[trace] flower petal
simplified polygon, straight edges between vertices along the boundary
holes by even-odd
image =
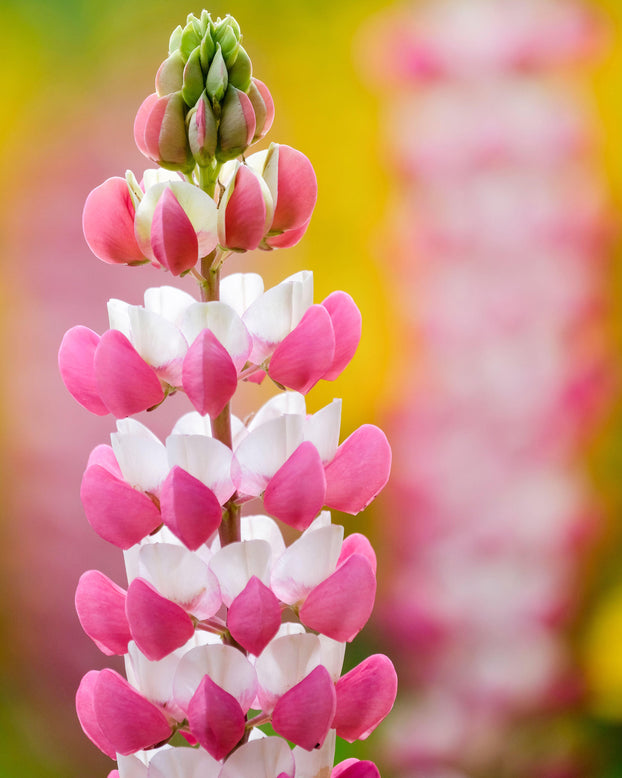
[[[188,720],[191,731],[203,748],[216,759],[220,760],[227,756],[244,735],[246,719],[245,715],[237,700],[230,694],[215,683],[209,676],[205,675],[201,681],[188,706]]]
[[[305,530],[317,515],[324,504],[326,485],[324,470],[318,451],[311,442],[303,442],[293,453],[269,481],[264,493],[264,507],[269,514],[298,530]]]
[[[217,531],[222,519],[222,508],[214,492],[196,478],[176,465],[171,471],[161,487],[160,504],[163,523],[190,549],[195,551]]]
[[[190,347],[183,362],[182,381],[184,390],[197,411],[203,415],[209,414],[212,419],[218,416],[232,397],[237,387],[237,371],[229,353],[210,330],[204,329]]]
[[[321,747],[328,733],[335,714],[336,706],[335,686],[326,668],[321,665],[313,670],[300,682],[284,694],[277,702],[272,714],[272,724],[275,731],[287,739],[308,750]]]
[[[114,416],[121,418],[140,412],[160,403],[164,398],[164,392],[155,371],[140,356],[126,337],[118,330],[108,330],[101,338],[94,357],[94,366],[97,388],[102,401]]]
[[[320,305],[312,305],[305,313],[300,322],[292,332],[283,339],[276,348],[271,358],[268,370],[269,376],[276,382],[305,395],[329,369],[334,359],[335,339],[331,318],[326,309]]]
[[[321,305],[327,309],[332,321],[335,337],[335,350],[332,365],[328,372],[322,378],[331,381],[336,379],[350,362],[356,351],[360,342],[362,326],[362,318],[359,310],[351,296],[344,291],[336,291],[323,300]]]
[[[337,731],[337,735],[350,742],[359,739],[365,739],[386,716],[392,708],[397,691],[397,676],[390,660],[385,655],[377,654],[369,657],[346,674],[336,683],[337,708],[333,724]]]
[[[94,414],[102,416],[107,415],[110,411],[101,398],[96,379],[94,364],[95,353],[100,341],[100,336],[91,330],[83,326],[72,327],[64,336],[59,351],[58,358],[59,370],[63,381],[67,389],[77,402]]]
[[[252,654],[259,655],[277,632],[281,624],[281,612],[278,600],[270,589],[255,576],[252,576],[244,589],[232,602],[227,615],[227,626],[233,637],[240,645]]]
[[[125,611],[126,592],[98,570],[89,570],[82,574],[79,580],[75,596],[75,605],[80,623],[85,632],[105,655],[122,655],[126,653],[131,636]]]
[[[376,497],[388,480],[391,464],[391,450],[385,434],[375,425],[362,425],[340,445],[332,462],[325,469],[327,482],[326,505],[337,510],[352,514],[360,512]]]
[[[131,634],[141,652],[152,661],[160,660],[187,642],[194,635],[194,624],[186,612],[177,604],[161,596],[153,586],[140,578],[135,578],[130,584],[127,592],[126,611]]]
[[[85,471],[82,481],[80,495],[87,519],[95,531],[104,539],[123,549],[129,548],[157,528],[161,522],[160,513],[151,499],[111,473],[100,465],[93,465]]]

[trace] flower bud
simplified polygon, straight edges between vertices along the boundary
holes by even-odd
[[[244,48],[240,46],[237,56],[234,63],[229,69],[229,83],[247,94],[251,85],[252,66],[250,58]]]
[[[147,190],[136,212],[135,231],[138,244],[144,252],[155,264],[162,265],[175,275],[179,275],[192,268],[201,257],[206,255],[215,248],[217,240],[216,235],[216,204],[205,192],[186,182],[180,181],[154,185]]]
[[[183,71],[183,84],[181,92],[184,102],[190,107],[194,106],[202,94],[204,86],[204,79],[200,61],[200,53],[199,46],[192,51]]]
[[[248,96],[255,112],[256,126],[255,133],[252,140],[253,143],[264,137],[271,128],[274,118],[275,111],[273,99],[268,89],[264,83],[252,77],[248,91]]]
[[[216,155],[220,162],[235,158],[245,151],[252,141],[256,130],[255,115],[251,101],[247,95],[233,86],[229,86],[222,105],[221,120],[219,130],[219,147]]]
[[[220,45],[217,45],[215,53],[208,72],[205,84],[206,91],[213,103],[221,101],[226,93],[228,84],[228,74],[224,58],[222,54]]]
[[[185,119],[186,106],[180,92],[176,92],[160,97],[155,93],[146,98],[138,110],[134,125],[135,142],[142,153],[164,168],[189,172],[194,168],[194,161],[188,143]]]
[[[235,63],[240,47],[240,29],[233,17],[228,16],[215,26],[215,40],[220,46],[227,67],[231,66]]]
[[[98,258],[107,263],[135,265],[145,263],[145,258],[135,239],[134,230],[135,207],[127,181],[119,177],[114,177],[108,179],[89,194],[83,210],[83,232],[90,249]]]
[[[209,100],[204,92],[189,113],[187,118],[188,126],[188,140],[191,151],[197,164],[201,166],[206,166],[210,165],[216,153],[218,134],[217,123]]]
[[[221,198],[218,210],[218,237],[220,245],[235,251],[246,251],[256,249],[259,245],[272,218],[272,199],[268,188],[263,179],[245,165],[236,162],[236,169]]]
[[[167,59],[163,61],[156,75],[155,83],[157,96],[161,97],[181,90],[183,85],[184,64],[184,59],[179,51],[174,51]]]

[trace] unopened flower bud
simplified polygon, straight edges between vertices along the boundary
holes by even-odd
[[[273,123],[275,111],[273,99],[268,89],[264,83],[252,77],[248,91],[248,96],[255,112],[256,126],[255,133],[252,142],[256,142],[266,135]]]
[[[245,251],[257,249],[272,219],[272,199],[268,188],[263,179],[248,167],[236,162],[235,170],[221,198],[218,209],[218,237],[220,245],[234,251]]]
[[[309,220],[314,208],[317,197],[317,181],[313,167],[307,157],[299,151],[286,145],[272,143],[268,149],[262,174],[270,190],[275,206],[274,218],[270,230],[271,235],[302,227]]]
[[[136,144],[141,152],[161,166],[172,170],[191,171],[195,165],[188,143],[185,118],[186,106],[180,91],[160,97],[155,93],[146,98],[138,110],[134,125],[134,135]]]
[[[224,59],[228,67],[232,66],[235,62],[239,51],[240,45],[239,41],[240,37],[239,27],[232,17],[228,17],[215,27],[215,40],[220,45]],[[230,23],[235,22],[235,27]]]
[[[199,23],[191,14],[188,18],[188,22],[182,33],[179,48],[186,62],[196,47],[200,46],[202,37]]]
[[[228,84],[228,73],[227,69],[220,45],[216,45],[216,50],[209,69],[206,80],[206,91],[213,103],[221,101],[226,93]]]
[[[159,97],[181,90],[183,85],[184,61],[180,51],[176,50],[163,61],[158,70],[155,81],[156,91]]]
[[[212,110],[211,103],[204,92],[188,115],[188,139],[191,151],[197,164],[204,166],[211,164],[216,153],[218,134],[217,122]]]
[[[89,194],[83,210],[83,232],[90,249],[98,258],[107,263],[135,265],[145,263],[145,257],[138,245],[134,235],[135,203],[126,180],[118,177],[108,179]]]
[[[204,79],[200,61],[200,48],[197,46],[190,55],[183,71],[183,85],[181,91],[182,96],[187,106],[193,107],[202,94],[204,87]]]
[[[221,120],[219,130],[219,145],[216,157],[221,161],[233,159],[243,153],[250,144],[254,136],[256,127],[255,115],[251,101],[247,95],[233,86],[229,86],[222,105]]]
[[[251,84],[252,66],[250,58],[244,48],[240,46],[237,56],[234,63],[229,69],[229,83],[244,92],[248,93]]]

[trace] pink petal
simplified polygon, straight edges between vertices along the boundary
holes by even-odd
[[[219,226],[219,241],[221,245],[233,250],[249,251],[257,248],[265,233],[266,211],[266,204],[262,187],[258,178],[246,165],[240,165],[234,180],[231,185],[233,189],[229,197],[220,203]],[[225,198],[229,192],[225,192]]]
[[[170,187],[167,187],[159,199],[154,212],[151,228],[151,246],[156,259],[175,276],[177,276],[193,267],[199,259],[199,249],[197,236],[194,228],[188,216],[178,201]]]
[[[99,673],[94,690],[94,708],[101,730],[117,752],[123,755],[132,754],[139,750],[149,748],[166,740],[171,736],[172,730],[162,711],[131,687],[128,682],[117,673],[109,669],[104,669]]]
[[[135,118],[134,127],[134,136],[136,144],[142,154],[149,158],[152,158],[151,147],[147,144],[146,135],[146,130],[148,121],[156,104],[159,104],[160,122],[166,106],[166,102],[159,102],[159,97],[155,92],[145,99],[139,108]]]
[[[210,330],[204,329],[191,345],[184,360],[182,374],[183,388],[197,411],[203,415],[209,414],[211,418],[217,417],[232,397],[237,387],[237,372],[230,355]]]
[[[282,231],[299,227],[310,219],[317,199],[317,182],[313,166],[304,154],[286,145],[271,144],[264,171],[264,176],[269,186],[275,202],[275,212],[270,231]]]
[[[113,450],[111,446],[106,444],[98,444],[92,451],[88,458],[87,469],[92,466],[99,465],[121,480],[123,476]]]
[[[268,235],[262,243],[262,247],[265,245],[272,249],[287,248],[294,246],[300,241],[306,232],[310,222],[310,218],[300,226],[293,229],[287,230],[276,235]]]
[[[124,481],[116,477],[100,465],[93,465],[85,471],[82,481],[80,495],[87,519],[95,531],[104,539],[123,549],[127,549],[144,538],[161,524],[160,512],[149,497],[133,488]]]
[[[94,705],[95,687],[101,671],[89,671],[82,679],[76,694],[76,712],[82,728],[87,737],[104,753],[114,760],[116,756],[116,749],[104,734],[99,724]]]
[[[337,731],[337,735],[350,742],[359,739],[365,739],[386,716],[392,709],[397,690],[397,676],[390,660],[385,655],[377,654],[369,657],[341,678],[336,684],[337,706],[333,726]]]
[[[311,591],[300,610],[300,619],[308,627],[340,642],[349,642],[358,634],[369,618],[373,609],[376,589],[376,581],[374,573],[366,557],[358,554],[354,554],[328,578]]]
[[[93,190],[87,197],[83,212],[82,223],[85,239],[92,252],[101,260],[108,263],[132,264],[145,262],[145,258],[137,243],[134,233],[134,223],[135,209],[126,180],[119,177],[112,177]]]
[[[281,341],[273,353],[268,370],[269,375],[274,381],[305,395],[329,369],[333,361],[335,341],[331,319],[326,309],[320,305],[312,305],[305,313],[297,327]]]
[[[309,442],[303,442],[279,469],[268,483],[264,493],[264,507],[269,514],[298,530],[305,530],[318,514],[324,504],[326,481],[320,456],[314,445]]]
[[[234,599],[229,608],[227,619],[227,626],[233,637],[243,648],[255,655],[259,655],[277,632],[281,624],[281,612],[278,600],[270,589],[255,576],[252,576],[243,591]]]
[[[126,592],[98,570],[89,570],[80,577],[75,596],[75,607],[82,627],[86,633],[106,655],[122,655],[126,653],[131,636],[125,612]]]
[[[234,697],[212,681],[207,674],[202,680],[192,698],[188,707],[188,719],[191,731],[203,748],[216,759],[220,760],[227,756],[244,734],[246,720],[245,715],[239,703]]]
[[[284,694],[278,701],[272,714],[272,724],[275,731],[283,737],[308,750],[321,746],[328,733],[335,714],[336,706],[335,687],[326,668],[320,664],[300,682]]]
[[[222,508],[214,492],[193,476],[178,466],[174,466],[161,486],[160,504],[163,523],[184,543],[187,548],[194,551],[204,543],[217,531],[222,519]]]
[[[92,413],[102,416],[110,412],[102,400],[96,382],[94,366],[95,352],[100,342],[100,336],[91,330],[83,326],[72,327],[64,336],[59,351],[58,358],[59,370],[63,381],[66,387],[75,400]]]
[[[126,612],[132,636],[141,652],[150,660],[155,661],[162,659],[173,651],[186,643],[194,634],[194,625],[192,620],[179,605],[161,596],[152,585],[140,578],[135,578],[127,589]]]
[[[328,311],[332,321],[335,337],[335,349],[333,362],[329,371],[323,376],[323,380],[335,380],[352,359],[360,342],[362,325],[362,318],[359,310],[351,296],[343,291],[336,291],[331,294],[321,303]]]
[[[97,388],[103,402],[113,415],[118,418],[129,416],[159,404],[164,398],[164,392],[155,371],[140,356],[125,335],[116,330],[108,330],[102,337],[95,353],[94,366]]]
[[[340,763],[332,770],[330,778],[380,778],[380,774],[375,764],[370,761],[351,758]]]
[[[344,563],[349,557],[356,553],[365,557],[369,562],[375,576],[377,567],[376,555],[369,540],[363,535],[359,533],[353,533],[344,539],[338,560],[337,567]]]
[[[352,514],[360,512],[376,497],[388,480],[391,464],[391,450],[386,437],[382,431],[373,425],[362,425],[339,446],[335,458],[325,468],[327,482],[326,505],[331,508]]]
[[[275,112],[275,108],[272,96],[265,84],[256,78],[252,78],[253,85],[249,91],[249,98],[252,104],[256,119],[256,126],[253,143],[265,136],[271,127],[274,119]]]

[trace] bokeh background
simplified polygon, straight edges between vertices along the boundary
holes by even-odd
[[[110,419],[93,418],[70,399],[57,375],[56,353],[64,331],[79,322],[101,332],[106,326],[105,301],[113,295],[138,304],[145,286],[164,282],[155,270],[107,267],[90,255],[81,235],[81,209],[87,193],[105,178],[130,168],[139,173],[148,166],[132,142],[134,111],[150,91],[173,28],[199,9],[174,0],[38,0],[1,0],[0,23],[3,56],[0,60],[0,165],[2,180],[0,220],[0,334],[4,369],[0,408],[3,506],[0,533],[1,634],[0,647],[0,776],[55,777],[106,774],[111,765],[82,735],[73,710],[73,695],[83,672],[109,664],[82,633],[71,603],[80,572],[95,567],[122,582],[120,554],[93,534],[83,517],[78,494],[81,474],[91,447],[106,439],[113,425]],[[400,376],[419,356],[403,330],[395,286],[400,283],[392,243],[386,239],[396,173],[387,144],[387,97],[390,87],[374,69],[373,21],[393,8],[377,0],[216,0],[208,9],[215,15],[233,14],[241,25],[256,75],[269,85],[278,111],[269,139],[296,146],[312,159],[320,183],[317,209],[305,239],[296,249],[235,259],[234,269],[256,269],[273,282],[302,268],[314,269],[317,300],[339,287],[353,294],[364,315],[363,341],[355,360],[337,383],[318,387],[309,398],[314,409],[341,395],[344,399],[344,434],[367,420],[382,424],[402,396]],[[622,347],[622,282],[618,236],[622,203],[622,147],[618,138],[622,112],[622,5],[616,0],[585,3],[601,16],[605,34],[601,53],[581,72],[597,127],[595,167],[604,182],[611,207],[611,242],[604,280],[606,328],[614,390],[597,431],[578,455],[593,488],[602,520],[580,571],[581,606],[567,631],[582,690],[553,725],[543,713],[538,720],[538,743],[527,740],[523,748],[542,748],[549,735],[576,756],[584,775],[606,778],[622,775],[622,408],[617,398]],[[380,551],[380,579],[393,565],[383,511],[399,512],[397,504],[386,502],[364,516],[346,520],[346,531],[367,531]],[[392,761],[379,736],[361,750],[343,753],[371,754],[388,777]],[[381,629],[368,629],[349,659],[370,649],[387,650]],[[150,425],[164,436],[174,415],[185,410],[178,397]]]

